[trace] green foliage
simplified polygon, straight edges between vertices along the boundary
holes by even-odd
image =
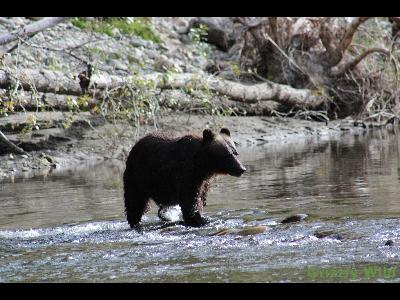
[[[71,126],[75,120],[74,116],[70,115],[62,122],[62,125],[64,129],[68,129],[70,126],[71,128]]]
[[[23,137],[31,134],[33,130],[33,129],[38,130],[39,130],[39,125],[38,127],[36,115],[32,114],[28,114],[27,117],[25,126],[21,129],[20,134]]]
[[[89,102],[92,98],[91,96],[86,94],[78,97],[75,99],[70,96],[67,96],[66,99],[67,104],[69,112],[75,112],[88,111],[89,109]]]
[[[13,101],[8,99],[0,99],[0,116],[3,115],[7,115],[8,112],[13,112],[15,108],[15,104],[17,104]]]
[[[241,73],[242,73],[240,68],[237,63],[231,63],[231,68],[233,73],[236,77],[240,77]]]
[[[76,18],[72,18],[71,21],[72,25],[81,29],[87,29],[89,26],[89,22],[85,18],[81,18],[75,17]]]
[[[151,25],[150,18],[146,17],[123,18],[109,17],[111,18],[96,19],[88,21],[87,19],[83,18],[73,18],[71,21],[72,24],[77,27],[84,30],[89,30],[105,34],[110,36],[114,36],[117,31],[121,34],[132,36],[133,35],[141,37],[145,40],[149,40],[155,43],[159,44],[161,40],[157,34],[153,30]]]
[[[206,37],[208,33],[209,27],[200,23],[199,27],[192,27],[190,30],[188,35],[195,47],[195,52],[199,55],[203,56],[207,58],[209,55],[211,51],[210,46],[206,41]]]
[[[155,120],[156,115],[159,109],[158,99],[156,98],[155,83],[151,81],[144,80],[134,76],[132,81],[108,93],[106,97],[99,100],[98,108],[99,113],[109,121],[113,121],[117,119],[130,120],[138,127],[140,123],[146,123],[151,120]]]
[[[80,110],[88,110],[88,104],[91,98],[89,95],[82,95],[84,96],[79,96],[77,99],[77,104]]]

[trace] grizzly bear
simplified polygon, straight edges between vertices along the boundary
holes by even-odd
[[[202,136],[190,134],[179,137],[173,137],[159,132],[147,135],[141,139],[133,146],[127,159],[123,180],[124,184],[125,211],[130,227],[140,229],[139,223],[142,216],[149,208],[149,200],[152,199],[161,209],[179,204],[185,225],[197,227],[207,224],[207,219],[200,214],[206,202],[206,198],[210,180],[213,176],[225,174],[238,177],[247,170],[238,159],[238,154],[230,135],[230,131],[226,128],[222,128],[219,134],[214,133],[209,129],[204,130]]]

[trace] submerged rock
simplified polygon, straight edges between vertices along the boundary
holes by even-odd
[[[301,221],[308,217],[308,215],[306,214],[295,214],[297,215],[293,215],[288,217],[281,221],[282,224],[297,222]]]
[[[266,230],[270,228],[266,226],[253,226],[255,227],[246,228],[237,232],[237,235],[243,236],[254,235],[262,233],[266,231]]]
[[[246,236],[259,234],[264,232],[268,230],[270,228],[266,226],[251,226],[253,227],[248,227],[240,230],[231,228],[227,228],[220,230],[215,233],[214,233],[209,236],[220,236],[225,235],[232,234],[240,236]]]
[[[316,231],[313,235],[320,239],[328,237],[329,238],[339,240],[343,240],[343,236],[340,234],[334,232],[330,230],[325,230],[327,231]]]
[[[222,229],[214,233],[210,234],[210,236],[219,236],[235,233],[236,231],[235,229],[229,228],[226,228]]]

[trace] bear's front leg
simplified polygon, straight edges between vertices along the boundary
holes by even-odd
[[[182,210],[184,222],[184,223],[186,226],[199,227],[206,225],[208,223],[208,219],[202,216],[201,215],[197,210],[193,213],[187,214],[183,213],[183,208]]]
[[[194,190],[188,190],[184,193],[181,194],[182,197],[181,197],[179,205],[180,205],[185,226],[189,226],[196,227],[200,227],[207,224],[208,223],[208,219],[202,216],[201,216],[200,212],[196,209],[198,199],[197,198],[197,194],[198,194],[196,189],[192,189]]]

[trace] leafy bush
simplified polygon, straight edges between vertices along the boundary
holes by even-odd
[[[74,18],[70,21],[73,25],[83,30],[90,30],[101,33],[106,34],[110,36],[114,36],[117,28],[119,33],[130,36],[133,35],[138,36],[145,40],[150,40],[157,44],[161,42],[161,39],[156,34],[152,28],[150,18],[146,17],[127,17],[121,18],[112,17],[108,18],[97,18],[93,20],[88,20],[84,18]]]

